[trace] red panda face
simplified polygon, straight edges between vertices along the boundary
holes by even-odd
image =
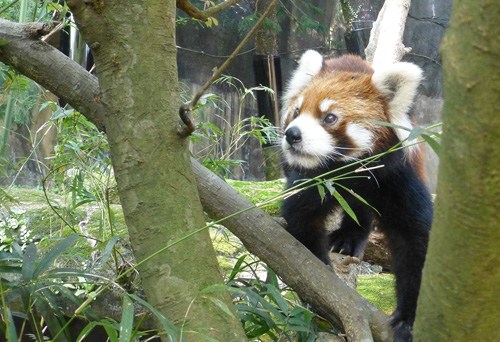
[[[340,73],[322,73],[315,78],[298,94],[290,100],[290,104],[284,118],[285,130],[282,146],[285,158],[290,165],[310,169],[320,166],[331,160],[352,161],[365,156],[374,151],[381,135],[388,135],[386,127],[376,126],[375,121],[388,121],[386,113],[386,105],[380,93],[371,83],[371,75],[356,73],[342,72]]]
[[[422,75],[420,68],[413,64],[402,62],[384,66],[374,71],[371,66],[359,57],[348,55],[324,61],[317,51],[309,50],[304,53],[283,97],[282,121],[285,132],[282,144],[284,155],[289,165],[301,168],[310,169],[325,165],[329,161],[351,161],[360,159],[389,148],[399,139],[404,144],[412,125],[408,113]],[[378,125],[376,121],[393,123],[397,128]],[[404,151],[411,157],[412,149]]]

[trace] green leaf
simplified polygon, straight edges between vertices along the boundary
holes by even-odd
[[[22,278],[24,281],[28,281],[33,279],[34,277],[35,263],[37,254],[36,248],[34,244],[29,244],[31,245],[28,245],[24,253],[23,257],[22,274]]]
[[[119,341],[118,334],[115,328],[112,324],[108,323],[107,324],[103,323],[101,325],[103,326],[105,330],[107,335],[108,335],[109,339],[110,342],[117,342]]]
[[[10,42],[9,41],[4,39],[0,39],[0,46],[6,45]]]
[[[406,127],[398,125],[388,122],[381,121],[377,120],[373,120],[374,123],[378,125],[383,126],[395,128],[406,130],[406,131],[411,132],[412,130],[412,128],[410,127]]]
[[[77,338],[76,337],[76,342],[81,342],[98,324],[97,322],[91,322],[85,326],[81,331]]]
[[[422,137],[439,157],[440,153],[441,146],[439,142],[429,135],[425,134],[422,134]]]
[[[326,196],[325,192],[325,188],[324,188],[323,184],[317,184],[318,193],[319,193],[321,200],[321,202],[324,202],[325,196]]]
[[[231,269],[231,274],[229,275],[228,280],[229,281],[233,280],[238,273],[242,270],[241,266],[245,260],[245,259],[248,255],[247,254],[243,254],[243,255],[239,257],[232,270]]]
[[[130,298],[131,298],[138,303],[146,308],[157,317],[158,320],[161,324],[171,342],[177,341],[176,335],[178,336],[177,330],[175,326],[171,322],[166,319],[164,315],[151,305],[147,302],[141,298],[133,294],[129,294]]]
[[[289,313],[287,302],[279,290],[274,286],[270,284],[266,285],[267,292],[280,309],[285,315],[288,315]]]
[[[134,318],[134,306],[133,302],[129,296],[126,293],[123,297],[122,310],[122,314],[120,326],[119,342],[130,342],[132,337],[133,324]]]
[[[101,266],[105,264],[109,258],[113,249],[119,238],[118,236],[113,236],[108,242],[106,245],[106,246],[103,251],[102,255],[99,261],[99,266]]]
[[[326,187],[330,194],[331,195],[333,195],[336,190],[335,189],[333,186],[333,182],[330,180],[328,180],[323,183],[325,187]]]
[[[16,329],[11,311],[7,306],[4,310],[6,310],[7,314],[6,330],[6,334],[7,342],[17,342],[18,340]]]
[[[230,317],[234,317],[233,313],[226,304],[222,301],[216,298],[212,297],[204,297],[206,298],[216,305],[217,307]]]
[[[204,295],[218,293],[226,292],[230,291],[231,287],[227,285],[223,284],[212,284],[214,285],[210,285],[200,290],[199,293],[200,295]]]
[[[411,141],[415,139],[421,135],[425,130],[424,128],[420,127],[416,127],[412,129],[406,140],[409,141]]]
[[[57,257],[61,255],[61,253],[69,247],[72,246],[79,236],[76,234],[74,234],[66,238],[48,252],[42,259],[37,267],[34,271],[33,276],[35,278],[49,268]]]
[[[357,199],[364,204],[371,208],[380,216],[381,216],[380,212],[374,207],[370,204],[362,197],[358,194],[344,186],[338,183],[335,184],[339,186],[342,188],[347,191]]]
[[[346,201],[338,191],[334,191],[333,195],[344,210],[358,225],[360,225],[358,220],[354,212],[347,202]]]

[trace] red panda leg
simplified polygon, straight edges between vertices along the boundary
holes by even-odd
[[[329,255],[329,250],[327,234],[322,220],[311,218],[311,220],[304,221],[288,220],[287,230],[299,241],[306,247],[317,257],[327,265],[332,264]]]
[[[416,177],[407,179],[399,179],[398,187],[390,187],[388,196],[390,200],[386,202],[380,221],[380,227],[387,237],[392,256],[393,269],[396,279],[397,307],[391,318],[391,322],[394,332],[394,341],[401,342],[407,342],[412,340],[411,331],[415,316],[418,296],[420,288],[422,271],[426,253],[433,212],[430,196],[424,185]],[[401,185],[406,182],[405,186]]]
[[[317,257],[329,266],[331,263],[329,256],[329,248],[327,234],[324,221],[325,211],[323,205],[316,189],[310,189],[285,199],[282,206],[282,215],[287,223],[287,231],[291,234],[306,247]]]
[[[335,252],[357,257],[361,256],[367,243],[372,224],[373,214],[368,210],[359,206],[358,207],[351,205],[351,207],[356,215],[359,224],[352,219],[349,215],[345,214],[341,223],[340,228],[330,233],[329,238],[331,250]]]

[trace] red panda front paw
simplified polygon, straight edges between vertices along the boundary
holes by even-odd
[[[330,234],[330,245],[333,252],[339,253],[356,257],[359,257],[363,251],[367,241],[367,237],[363,234],[361,235],[353,234],[353,232],[347,232],[342,229],[334,231]]]

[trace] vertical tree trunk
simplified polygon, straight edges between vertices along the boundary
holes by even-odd
[[[420,296],[414,335],[416,341],[489,341],[498,340],[500,296],[500,255],[499,251],[500,231],[500,79],[498,72],[500,68],[500,29],[497,21],[500,16],[500,2],[464,0],[454,3],[452,19],[442,47],[445,84],[444,130],[438,184],[435,221],[431,234],[430,243]]]
[[[126,4],[121,1],[74,1],[68,1],[79,27],[94,54],[106,119],[105,125],[111,149],[114,171],[130,237],[136,259],[141,260],[175,240],[204,225],[204,218],[193,175],[186,141],[177,135],[179,99],[177,77],[175,34],[175,1],[144,0]],[[246,340],[239,320],[224,313],[211,301],[197,296],[200,289],[215,283],[221,283],[222,279],[208,233],[204,230],[145,263],[139,269],[143,286],[149,302],[177,325],[185,325],[183,334],[190,340],[199,340],[200,336],[189,331],[197,331],[222,341],[237,341]],[[221,299],[231,308],[230,297],[225,294]]]

